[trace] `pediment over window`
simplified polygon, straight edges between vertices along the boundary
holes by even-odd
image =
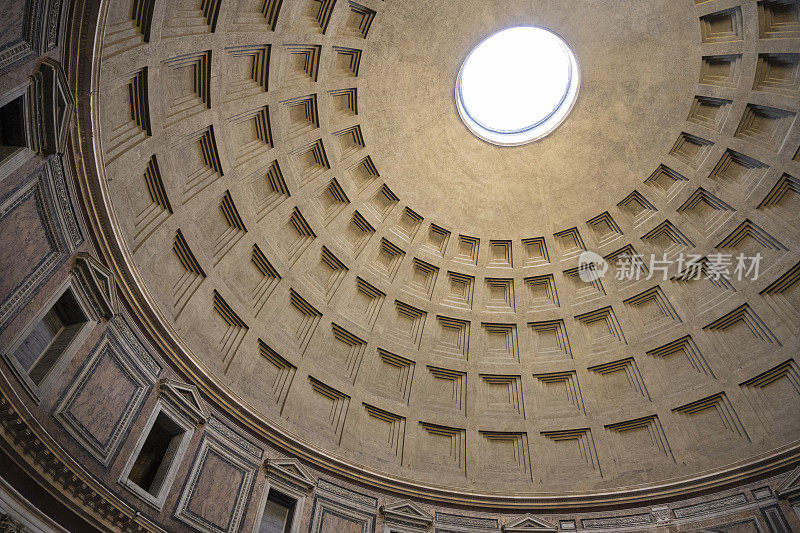
[[[109,319],[118,311],[118,303],[115,280],[110,270],[103,265],[96,259],[88,254],[82,252],[76,255],[75,265],[72,272],[89,299],[98,316],[105,319]]]
[[[776,489],[777,495],[781,498],[792,500],[800,498],[800,466],[793,471],[789,475]]]
[[[75,107],[75,101],[70,91],[62,65],[53,59],[45,58],[40,65],[38,70],[33,76],[36,95],[36,104],[39,108],[41,117],[39,150],[45,155],[63,154],[65,150],[71,122]]]
[[[387,524],[394,524],[398,523],[413,527],[420,530],[425,530],[433,523],[433,516],[428,513],[415,503],[409,500],[401,500],[381,507],[381,511]]]
[[[209,414],[195,386],[168,379],[162,379],[158,385],[162,395],[166,398],[189,419],[198,425],[203,424],[208,420]]]
[[[265,464],[269,481],[284,490],[296,493],[300,493],[300,497],[315,486],[316,481],[302,464],[297,459],[268,459]]]
[[[557,532],[558,528],[554,525],[530,514],[527,514],[519,518],[502,526],[502,531],[512,533],[543,532]]]

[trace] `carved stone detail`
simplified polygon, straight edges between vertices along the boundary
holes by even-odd
[[[87,296],[97,315],[105,319],[109,319],[116,313],[118,306],[116,291],[116,284],[112,273],[97,260],[88,254],[82,252],[77,254],[72,274]]]
[[[401,500],[394,503],[380,507],[380,511],[387,525],[393,530],[397,528],[402,528],[402,531],[427,531],[433,522],[433,516],[428,513],[417,504],[410,500]]]
[[[199,426],[206,423],[209,416],[208,411],[195,386],[186,384],[181,382],[164,378],[159,383],[159,389],[162,395],[187,418]]]
[[[555,533],[559,530],[556,526],[546,521],[531,514],[527,514],[502,526],[501,530],[505,533],[525,533],[529,532],[542,533]]]
[[[43,155],[63,154],[66,148],[67,140],[75,108],[75,102],[68,85],[67,79],[62,66],[59,62],[46,57],[40,64],[38,70],[32,75],[32,84],[34,91],[36,114],[40,120],[34,125],[39,136],[38,148]]]
[[[41,167],[23,186],[4,199],[0,201],[0,224],[28,201],[33,200],[42,230],[50,248],[48,252],[20,283],[0,304],[0,333],[6,327],[18,309],[23,306],[66,258],[72,250],[70,243],[67,241],[64,228],[56,206],[53,202],[53,189],[49,173]],[[4,243],[4,246],[14,246],[14,243]]]
[[[745,494],[742,493],[710,501],[678,508],[674,510],[675,518],[686,518],[709,514],[719,511],[725,510],[747,504],[747,498]]]
[[[279,459],[268,459],[265,463],[265,467],[269,483],[276,486],[280,490],[288,492],[297,496],[304,495],[312,489],[316,483],[314,479],[308,471],[300,462],[295,459]]]
[[[624,527],[644,526],[651,524],[653,520],[651,514],[638,514],[625,516],[594,518],[580,520],[584,529],[614,529]]]
[[[31,426],[28,413],[24,416],[11,404],[3,391],[0,396],[0,445],[21,457],[21,466],[33,476],[40,479],[66,497],[61,499],[68,507],[101,530],[130,533],[166,533],[163,529],[154,524],[107,490],[94,478],[76,464],[63,459],[68,454],[54,442],[45,442],[39,435],[39,430]]]

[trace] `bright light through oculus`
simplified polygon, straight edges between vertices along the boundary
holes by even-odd
[[[577,61],[569,46],[553,32],[537,27],[514,27],[496,33],[479,44],[468,56],[461,68],[456,87],[457,106],[462,119],[477,136],[492,143],[506,145],[524,144],[545,136],[556,128],[570,111],[578,92],[579,76]]]

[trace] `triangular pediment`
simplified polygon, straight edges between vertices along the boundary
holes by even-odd
[[[433,521],[433,516],[428,513],[417,504],[409,500],[401,500],[381,507],[381,511],[387,523],[395,522],[399,522],[415,524],[422,529],[427,528]]]
[[[39,99],[40,110],[43,122],[43,138],[41,144],[41,148],[45,155],[50,155],[55,153],[64,154],[71,121],[74,114],[75,104],[74,98],[71,93],[67,79],[61,64],[50,58],[45,58],[40,65],[38,71],[35,75],[40,94]]]
[[[304,477],[305,475],[303,471],[295,464],[290,464],[292,465],[287,465],[284,469],[286,472],[299,477]]]
[[[276,459],[268,459],[266,462],[267,475],[271,483],[278,485],[284,490],[305,493],[315,486],[316,481],[305,467],[297,459],[281,458]]]
[[[529,514],[527,514],[503,526],[501,531],[506,532],[518,533],[529,532],[557,532],[558,530],[556,526],[546,521]]]
[[[72,97],[67,88],[62,80],[63,74],[59,73],[57,79],[56,94],[56,104],[55,108],[56,112],[55,117],[60,130],[66,129],[68,127],[71,116],[72,107],[73,103],[71,99]]]
[[[77,254],[73,274],[89,299],[92,306],[101,318],[109,319],[117,312],[118,304],[115,280],[110,270],[89,254],[81,252]]]
[[[394,509],[395,512],[415,515],[420,516],[420,515],[415,508],[409,505],[405,505]]]
[[[800,498],[800,466],[793,471],[789,475],[776,489],[775,491],[779,497],[789,499],[795,499]]]
[[[55,73],[54,86],[53,90],[54,96],[54,117],[56,128],[56,152],[61,154],[64,150],[69,129],[74,112],[75,105],[73,96],[70,91],[64,71],[59,65]]]
[[[160,392],[169,399],[183,414],[197,423],[203,423],[208,420],[209,414],[195,386],[169,379],[162,379],[160,383]]]

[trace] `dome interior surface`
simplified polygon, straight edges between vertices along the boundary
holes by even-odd
[[[790,390],[756,386],[769,371],[797,376],[798,261],[797,194],[800,94],[796,41],[770,33],[768,3],[641,1],[619,4],[600,0],[465,2],[244,1],[218,16],[212,33],[202,12],[174,3],[158,2],[148,43],[130,47],[128,1],[109,1],[97,74],[97,150],[114,222],[141,298],[207,379],[288,441],[378,478],[416,482],[439,489],[532,495],[623,490],[683,480],[768,455],[793,442],[798,424],[776,423],[799,404]],[[518,25],[539,25],[565,37],[581,63],[581,91],[566,121],[547,137],[523,147],[496,147],[473,136],[459,119],[453,97],[459,67],[473,46],[500,29]],[[708,258],[720,253],[763,256],[759,280],[679,280],[680,254]],[[616,278],[615,262],[627,252],[674,261],[668,272],[629,281]],[[589,249],[613,264],[600,282],[584,283],[577,272],[579,254]]]

